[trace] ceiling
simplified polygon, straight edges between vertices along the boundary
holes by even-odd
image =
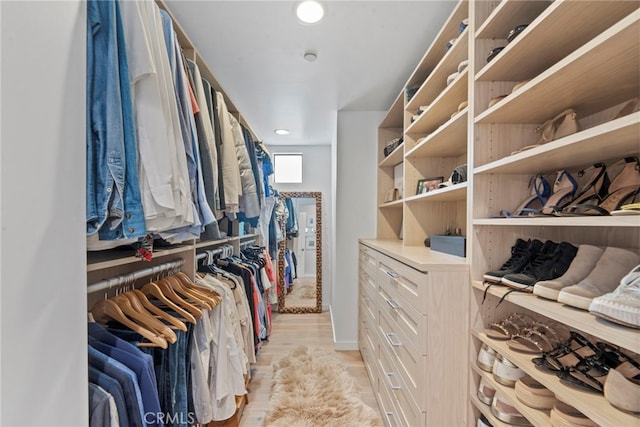
[[[166,2],[231,99],[257,134],[268,145],[301,145],[330,144],[335,134],[335,112],[346,110],[387,110],[403,88],[411,73],[430,45],[455,5],[456,1],[376,1],[344,0],[324,1],[327,10],[325,18],[319,24],[305,25],[298,22],[294,12],[295,1],[196,1],[175,0]],[[302,58],[308,49],[317,53],[317,61],[307,62]],[[280,136],[274,133],[276,127],[291,130],[291,135]]]

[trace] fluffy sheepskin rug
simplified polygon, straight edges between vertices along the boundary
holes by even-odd
[[[360,400],[357,385],[340,360],[321,349],[301,346],[295,348],[274,364],[274,376],[270,406],[264,425],[270,427],[377,427],[383,425],[379,416],[375,411]]]

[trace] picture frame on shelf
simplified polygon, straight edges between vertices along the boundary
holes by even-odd
[[[438,177],[434,177],[422,179],[419,179],[417,184],[416,191],[416,195],[427,193],[427,192],[437,190],[439,186],[444,180],[443,175]]]

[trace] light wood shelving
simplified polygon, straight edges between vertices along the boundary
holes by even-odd
[[[392,167],[402,164],[404,199],[389,203],[378,202],[378,239],[360,242],[422,272],[426,265],[450,271],[467,266],[470,271],[469,293],[471,297],[470,330],[468,419],[470,425],[481,412],[495,426],[509,426],[494,417],[489,407],[478,400],[476,394],[480,378],[487,378],[534,426],[550,425],[549,412],[530,409],[517,400],[514,390],[495,383],[491,375],[476,368],[474,351],[485,341],[567,402],[601,425],[640,425],[640,418],[613,408],[604,397],[565,386],[556,376],[536,370],[529,356],[511,351],[504,342],[492,341],[479,331],[511,312],[522,311],[563,324],[590,337],[619,346],[622,351],[640,355],[640,340],[636,331],[598,318],[589,313],[521,292],[510,293],[498,309],[494,305],[506,292],[505,287],[493,286],[487,292],[492,304],[480,304],[484,290],[482,273],[499,268],[508,257],[510,247],[517,237],[639,249],[640,245],[640,220],[630,216],[494,218],[499,209],[516,207],[527,195],[530,176],[543,173],[550,181],[560,169],[573,174],[598,162],[607,164],[611,180],[616,176],[612,164],[625,157],[640,154],[640,111],[614,119],[628,100],[640,96],[640,12],[638,2],[608,1],[479,0],[472,2],[460,1],[407,82],[406,88],[418,88],[412,98],[398,96],[378,132],[399,132],[404,136],[403,156],[394,151],[388,160],[379,157],[378,180],[379,196],[392,180]],[[537,141],[536,127],[569,107],[576,110],[582,131],[516,154],[511,152]],[[460,224],[467,239],[467,259],[438,253],[422,246],[425,238],[452,223]],[[415,195],[417,180],[444,175],[447,180],[452,168],[466,162],[469,166],[466,183]],[[447,86],[446,78],[457,70],[457,64],[469,57],[469,67]],[[529,25],[513,40],[507,43],[508,32],[521,23]],[[497,46],[506,46],[491,62],[486,63],[486,53]],[[461,34],[458,30],[459,22],[469,16],[469,26]],[[507,94],[505,98],[487,109],[490,99]],[[468,99],[468,106],[457,113],[459,104]],[[456,39],[448,52],[443,48],[451,39]],[[511,92],[516,84],[526,80],[518,90]],[[424,106],[418,118],[411,119]],[[378,138],[379,153],[383,141]]]

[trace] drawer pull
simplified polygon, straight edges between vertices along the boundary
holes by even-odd
[[[393,309],[396,310],[398,310],[400,307],[401,306],[392,299],[386,299],[387,304]]]
[[[399,385],[394,384],[391,379],[392,375],[394,378],[396,375],[395,373],[389,372],[385,372],[386,377],[387,375],[389,385],[392,390],[397,390],[401,389],[401,386]]]
[[[400,340],[395,333],[386,333],[385,335],[387,339],[387,340],[392,347],[398,347],[403,345],[402,341],[400,341]],[[395,341],[394,341],[392,337],[395,337]]]
[[[384,412],[388,427],[396,427],[400,424],[397,423],[397,420],[395,414],[392,412]],[[390,418],[393,418],[394,422],[392,425]]]
[[[387,275],[394,279],[398,279],[400,276],[401,275],[391,270],[388,271],[385,271]]]

